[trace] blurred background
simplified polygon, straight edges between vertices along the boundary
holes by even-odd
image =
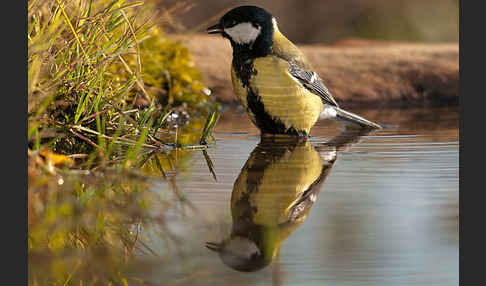
[[[171,25],[174,30],[184,31],[186,29],[200,31],[208,24],[216,21],[226,11],[236,6],[245,5],[255,5],[265,8],[275,16],[278,20],[280,28],[292,41],[302,44],[317,43],[333,43],[342,39],[355,38],[377,39],[395,41],[436,42],[458,42],[458,22],[459,0],[344,0],[340,1],[332,0],[317,0],[281,1],[273,0],[251,1],[230,1],[226,0],[198,1],[188,1],[166,0],[158,2],[164,7],[185,7],[181,9],[176,9],[177,24]]]

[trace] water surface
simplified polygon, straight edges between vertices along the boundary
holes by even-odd
[[[232,111],[225,112],[215,131],[216,144],[207,153],[214,167],[215,179],[202,152],[195,153],[187,170],[176,174],[173,179],[178,191],[191,203],[192,207],[181,206],[181,210],[167,215],[166,226],[179,241],[167,249],[168,242],[160,240],[154,234],[149,246],[163,254],[164,259],[148,278],[153,281],[167,281],[168,276],[173,285],[458,285],[459,150],[458,133],[458,108],[422,109],[367,111],[355,111],[367,118],[387,125],[386,129],[363,135],[346,133],[341,125],[327,121],[320,122],[313,128],[309,142],[269,140],[261,142],[258,132],[243,114]],[[168,186],[163,182],[156,185],[156,189],[165,190]],[[158,229],[145,229],[148,234],[155,233]]]

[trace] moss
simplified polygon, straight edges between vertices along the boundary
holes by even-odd
[[[204,92],[205,87],[201,80],[202,77],[200,71],[195,67],[188,49],[179,43],[169,40],[156,28],[152,30],[152,35],[140,45],[143,66],[142,67],[142,78],[147,85],[165,90],[158,94],[162,103],[166,101],[170,104],[179,105],[186,102],[189,106],[196,107],[205,106],[204,104],[208,102],[209,98]]]
[[[140,43],[141,79],[148,94],[157,100],[160,105],[173,107],[184,106],[187,111],[193,114],[199,111],[207,111],[211,104],[210,98],[205,92],[206,88],[202,81],[202,76],[199,70],[195,66],[188,49],[177,42],[171,40],[157,27],[153,27],[144,41]],[[123,68],[123,63],[117,62],[110,66],[108,74],[108,78],[112,77],[121,82],[126,81],[131,75],[127,70]],[[138,59],[137,55],[131,55],[126,58],[126,63],[135,71]],[[143,92],[139,87],[135,87],[129,94],[132,99],[136,93],[140,94]]]

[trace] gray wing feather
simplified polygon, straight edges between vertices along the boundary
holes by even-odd
[[[335,100],[320,78],[317,74],[318,73],[306,71],[294,63],[289,62],[289,73],[294,77],[307,89],[313,93],[321,97],[324,103],[329,104],[335,106],[339,106]]]

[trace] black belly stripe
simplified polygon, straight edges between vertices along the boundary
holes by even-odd
[[[249,110],[254,116],[254,124],[260,129],[262,133],[273,134],[285,134],[292,135],[307,136],[307,132],[300,130],[296,130],[293,126],[287,129],[284,123],[280,120],[272,116],[267,112],[266,112],[260,96],[258,94],[258,90],[254,92],[250,86],[250,78],[258,73],[253,66],[253,60],[247,56],[244,56],[240,54],[234,54],[232,64],[236,75],[241,81],[247,92],[247,105]]]
[[[285,124],[278,119],[273,117],[266,111],[259,95],[254,93],[250,88],[247,88],[247,103],[248,107],[253,114],[255,119],[255,123],[260,130],[264,133],[271,134],[278,134],[301,135],[307,135],[305,131],[297,131],[294,127],[286,128]]]
[[[274,141],[270,138],[266,138],[262,137],[259,143],[250,154],[249,158],[240,172],[240,175],[246,172],[246,190],[241,190],[242,194],[238,201],[235,202],[232,211],[233,218],[237,218],[240,222],[249,221],[254,222],[254,216],[258,210],[256,206],[251,201],[251,197],[257,193],[265,175],[265,171],[271,166],[276,163],[288,153],[292,153],[295,148],[306,143],[306,141],[298,141],[282,142]]]

